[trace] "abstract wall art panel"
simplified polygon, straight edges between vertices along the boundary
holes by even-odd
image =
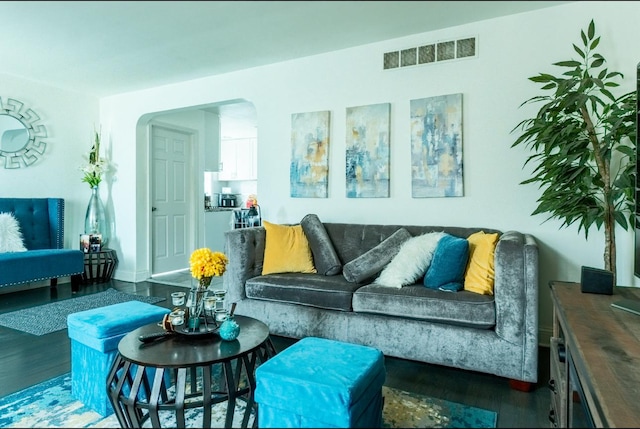
[[[452,94],[413,100],[410,101],[411,135],[412,198],[434,197],[454,197],[463,196],[462,107],[462,94]]]
[[[390,196],[389,168],[390,164],[390,103],[347,108],[346,113],[346,198],[378,198]]]
[[[328,110],[319,112],[297,113],[292,115],[291,150],[290,179],[290,197],[323,198],[328,198],[328,178],[329,164],[328,165],[330,113]]]

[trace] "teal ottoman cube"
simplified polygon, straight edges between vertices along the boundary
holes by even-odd
[[[140,327],[151,323],[160,322],[165,314],[169,313],[170,309],[138,301],[131,301],[74,313],[67,316],[68,335],[71,340],[71,390],[72,396],[104,417],[114,412],[107,394],[106,381],[111,366],[115,358],[119,341],[128,333]]]
[[[258,428],[327,428],[331,427],[354,428],[369,428],[382,427],[382,387],[386,378],[383,353],[375,348],[308,336],[300,340],[262,364],[256,370],[256,388],[254,398],[258,406]]]

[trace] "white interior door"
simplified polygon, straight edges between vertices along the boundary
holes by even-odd
[[[152,274],[156,274],[188,268],[189,250],[192,246],[192,222],[193,216],[191,200],[191,160],[190,151],[191,135],[180,131],[152,125],[152,137],[151,141],[152,153],[151,171],[152,183]]]

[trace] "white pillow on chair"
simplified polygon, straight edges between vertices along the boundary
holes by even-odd
[[[22,235],[18,221],[11,213],[0,213],[0,253],[7,252],[16,252],[27,251],[24,245]]]

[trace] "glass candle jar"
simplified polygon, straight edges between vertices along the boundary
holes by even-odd
[[[169,315],[169,319],[170,323],[174,326],[179,326],[183,324],[184,324],[184,318],[185,312],[182,310],[174,310],[176,311],[172,311]]]
[[[226,294],[226,290],[214,290],[213,292],[215,300],[216,300],[215,308],[218,309],[224,309],[225,305],[224,304]]]
[[[172,304],[175,306],[180,306],[184,305],[185,301],[185,296],[186,296],[185,292],[173,292],[172,294],[171,292]]]
[[[228,319],[228,313],[226,309],[221,309],[217,308],[215,311],[215,320],[217,323],[221,323]]]
[[[215,309],[217,300],[216,299],[215,297],[211,297],[209,296],[204,298],[204,306],[205,310],[209,310],[210,311]]]

